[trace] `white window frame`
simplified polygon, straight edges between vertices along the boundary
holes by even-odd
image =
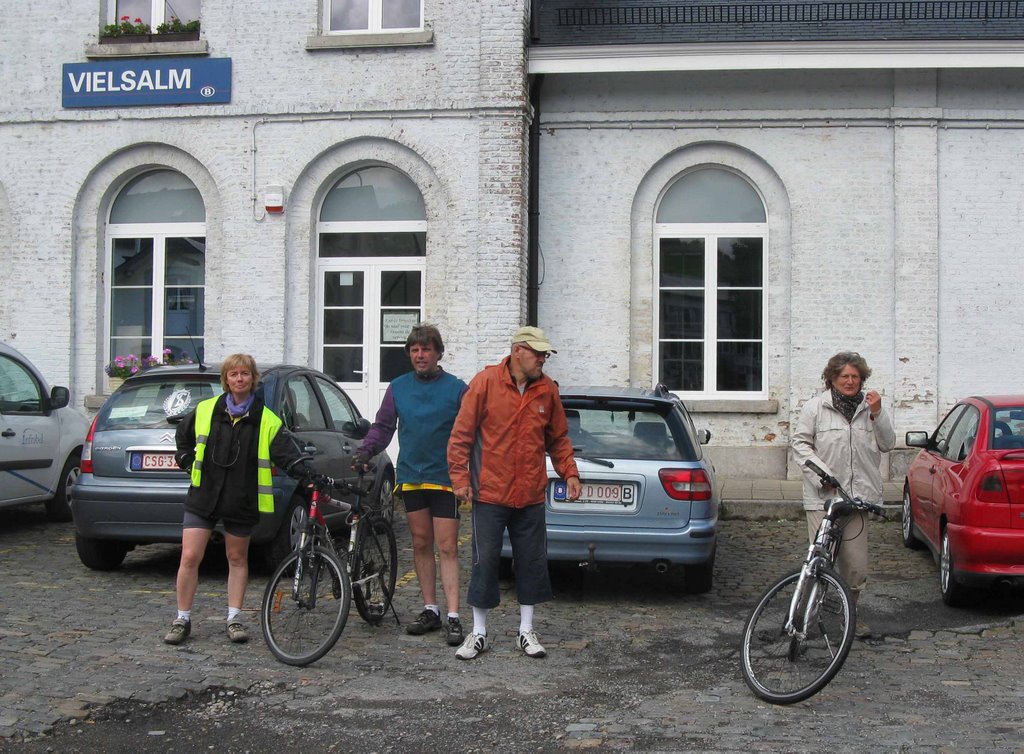
[[[150,27],[155,32],[157,26],[163,23],[170,23],[170,18],[164,18],[165,0],[150,0],[151,8],[151,18]],[[119,22],[120,16],[118,15],[117,0],[109,0],[108,7],[108,23],[115,23]],[[182,18],[179,20],[186,24],[189,21],[200,19]]]
[[[166,239],[171,238],[206,238],[207,223],[142,223],[108,224],[105,245],[104,280],[104,363],[108,363],[117,354],[110,354],[112,315],[111,311],[113,282],[112,262],[113,258],[113,244],[116,239],[153,238],[153,278],[151,282],[152,295],[151,302],[152,330],[147,337],[151,340],[151,354],[160,354],[164,347],[164,320],[163,303],[166,290],[165,276],[166,250]],[[204,266],[203,284],[199,286],[205,291],[207,287],[207,274]],[[205,343],[205,321],[204,333],[193,333],[193,337],[200,339]]]
[[[419,5],[419,26],[386,28],[383,27],[383,0],[368,0],[369,7],[368,12],[368,27],[359,29],[337,30],[331,28],[331,11],[334,0],[323,0],[322,11],[322,33],[329,36],[338,35],[407,33],[424,30],[424,1],[420,0]]]
[[[704,363],[704,391],[672,390],[681,398],[758,400],[768,398],[768,378],[767,335],[769,329],[768,314],[768,282],[769,240],[767,223],[654,223],[653,273],[653,360],[652,381],[658,383],[661,369],[661,339],[660,326],[661,292],[672,288],[663,288],[660,283],[661,240],[677,238],[703,239],[704,243]],[[760,342],[762,346],[761,391],[717,391],[717,344],[718,340],[717,251],[718,239],[723,238],[758,238],[762,240],[761,320],[762,324],[761,337],[737,342]]]

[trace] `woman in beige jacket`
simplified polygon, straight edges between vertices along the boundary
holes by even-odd
[[[793,458],[803,473],[803,499],[809,537],[813,541],[824,514],[823,504],[833,490],[824,487],[817,475],[806,469],[803,463],[809,459],[836,478],[842,486],[854,496],[876,504],[883,503],[883,490],[880,469],[881,453],[891,451],[895,444],[895,432],[891,416],[882,408],[881,396],[875,391],[861,389],[872,373],[864,358],[853,352],[839,352],[829,360],[823,372],[824,389],[803,405],[791,442]],[[845,527],[837,567],[841,576],[851,588],[855,602],[866,582],[868,570],[867,521],[865,513],[853,513]],[[871,635],[865,624],[858,622],[857,636]]]

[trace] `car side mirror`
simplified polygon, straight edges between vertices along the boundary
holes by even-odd
[[[906,446],[910,447],[927,448],[929,437],[928,433],[921,431],[907,431],[905,437]]]
[[[342,426],[343,433],[356,439],[363,439],[368,433],[371,426],[370,422],[366,418],[361,418],[354,422],[346,421]]]
[[[711,434],[710,430],[705,429],[701,429],[697,431],[697,437],[699,444],[704,445],[708,444],[711,438]]]
[[[70,404],[70,392],[68,388],[60,386],[56,386],[51,389],[49,404],[50,410],[55,410],[66,407]]]

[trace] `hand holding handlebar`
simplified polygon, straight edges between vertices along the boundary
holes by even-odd
[[[811,460],[806,460],[803,465],[815,474],[822,480],[823,486],[832,487],[839,493],[841,497],[849,502],[854,503],[857,507],[879,516],[886,520],[888,520],[885,510],[881,506],[852,497],[844,490],[839,482],[834,476],[829,474]]]
[[[824,484],[837,488],[841,488],[841,486],[836,478],[825,471],[811,460],[807,459],[804,463],[805,467],[817,475],[821,479]]]

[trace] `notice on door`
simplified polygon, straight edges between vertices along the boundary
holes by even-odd
[[[382,343],[404,343],[408,337],[412,328],[419,323],[419,312],[382,312],[382,326],[381,339]]]

